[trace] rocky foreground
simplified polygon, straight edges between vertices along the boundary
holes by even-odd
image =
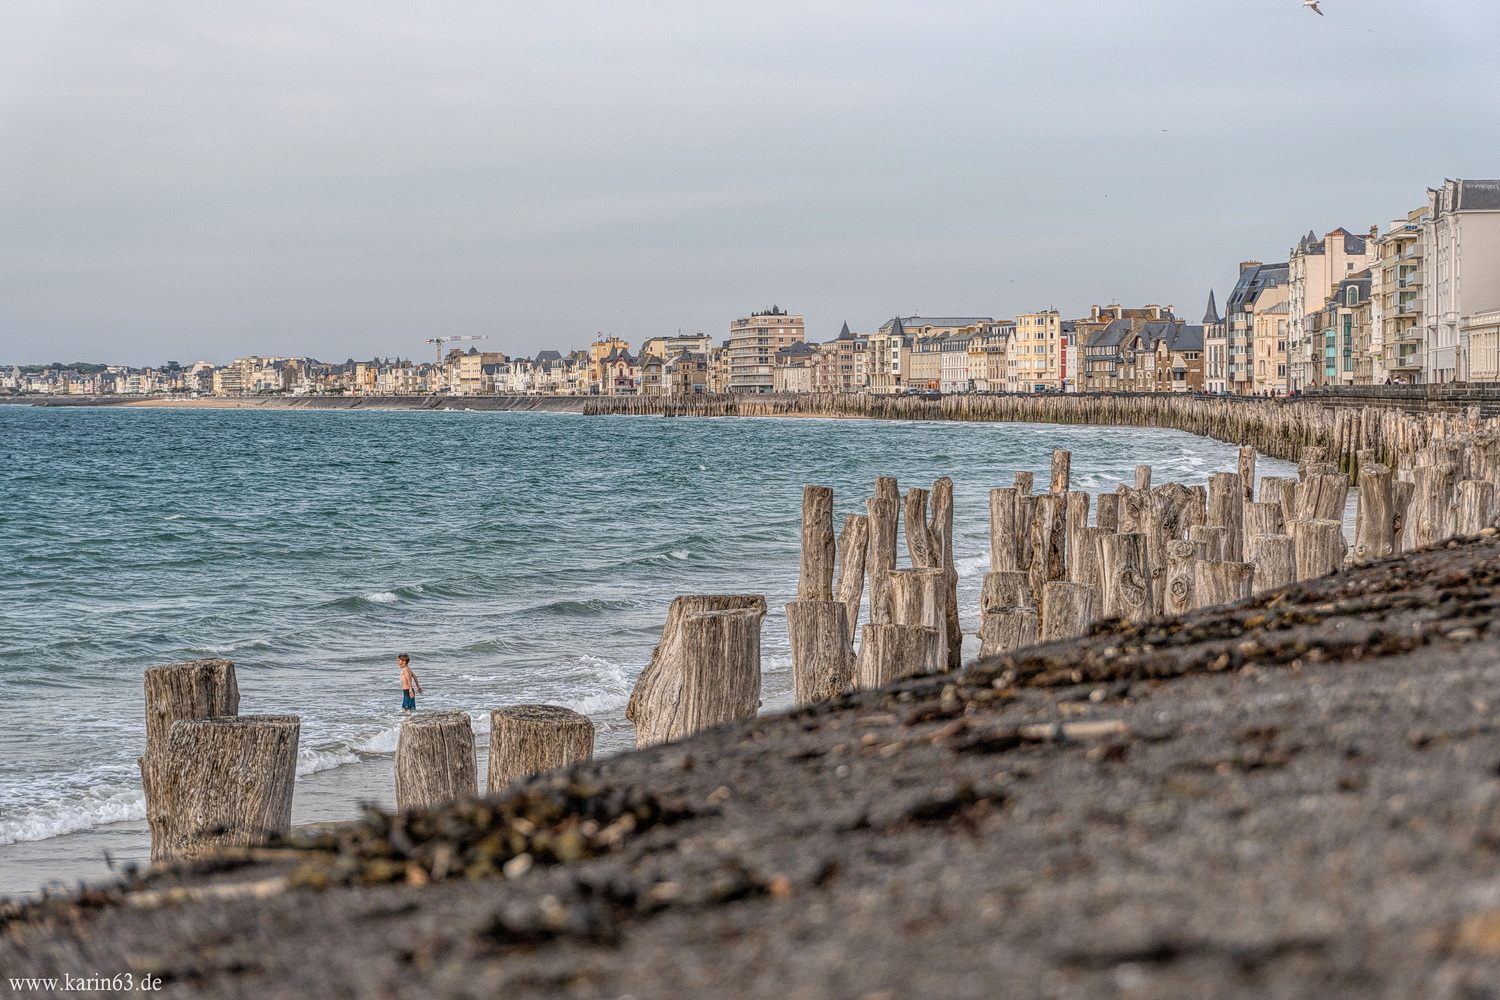
[[[234,997],[387,997],[888,998],[1093,997],[1500,998],[1500,546],[1489,536],[1366,567],[1186,619],[1136,626],[1104,623],[1096,635],[718,730],[531,781],[496,799],[396,818],[382,816],[274,851],[0,912],[0,976],[159,976],[164,994]]]

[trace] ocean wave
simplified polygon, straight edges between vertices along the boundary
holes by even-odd
[[[543,614],[550,614],[568,616],[583,616],[599,614],[604,612],[629,610],[635,606],[634,602],[627,600],[595,598],[582,600],[560,600],[528,609],[520,613],[524,615]]]
[[[296,772],[296,776],[301,777],[358,762],[360,758],[348,749],[318,750],[303,747],[299,748]]]
[[[988,570],[990,559],[989,554],[956,558],[954,564],[959,578],[964,579],[983,576]]]
[[[568,699],[565,706],[586,715],[594,715],[618,710],[627,704],[634,685],[627,673],[627,666],[597,655],[584,654],[578,657],[578,663],[592,675],[589,682],[596,687],[588,693]]]
[[[369,737],[355,741],[350,748],[357,753],[384,754],[394,754],[399,740],[400,729],[398,725],[383,730]]]
[[[5,817],[0,820],[0,845],[48,839],[111,823],[142,820],[146,814],[144,791],[138,786],[102,782],[70,795],[65,793],[51,801],[34,805],[16,813],[7,807]]]
[[[364,600],[374,603],[393,603],[399,600],[398,595],[390,591],[386,591],[377,593],[365,595]]]

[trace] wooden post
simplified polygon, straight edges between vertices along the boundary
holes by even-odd
[[[1086,634],[1093,619],[1093,590],[1084,584],[1050,580],[1043,588],[1041,624],[1041,641],[1072,638]]]
[[[1240,477],[1243,493],[1243,502],[1247,504],[1255,501],[1254,494],[1256,459],[1256,450],[1252,447],[1240,447],[1238,451],[1238,473]]]
[[[1032,495],[1034,485],[1034,474],[1029,471],[1017,471],[1014,475],[1014,485],[1018,492],[1019,496],[1023,497]]]
[[[1323,446],[1307,446],[1303,448],[1298,467],[1298,480],[1305,478],[1308,466],[1327,463],[1328,449]]]
[[[470,719],[466,712],[442,711],[412,714],[401,723],[395,762],[395,781],[397,808],[401,810],[437,805],[477,795],[477,765],[474,736]]]
[[[1273,476],[1266,476],[1261,478],[1260,485],[1260,502],[1282,504],[1284,489],[1287,484],[1295,485],[1296,480]],[[1284,508],[1283,513],[1283,519],[1286,519]]]
[[[985,574],[982,583],[981,612],[1006,607],[1031,606],[1029,582],[1026,573],[1019,571],[999,571]]]
[[[687,615],[682,621],[677,657],[682,669],[681,705],[667,739],[676,739],[729,721],[754,717],[760,703],[761,675],[761,652],[760,631],[764,613],[757,608],[713,611]]]
[[[1283,533],[1284,521],[1280,503],[1258,502],[1248,502],[1244,509],[1244,535],[1247,539],[1251,535],[1260,534],[1269,535]]]
[[[1076,548],[1083,538],[1089,519],[1090,495],[1085,491],[1069,491],[1067,495],[1065,525],[1065,578],[1070,578],[1072,571],[1078,560]]]
[[[1141,621],[1149,617],[1151,605],[1150,583],[1144,567],[1145,551],[1144,538],[1139,532],[1104,535],[1100,539],[1100,558],[1101,584],[1104,594],[1103,617],[1117,617],[1132,621]]]
[[[1358,562],[1366,562],[1392,555],[1395,550],[1394,526],[1396,522],[1394,480],[1390,469],[1383,464],[1370,463],[1360,467],[1353,559]]]
[[[1142,513],[1149,502],[1149,491],[1137,490],[1122,486],[1117,489],[1118,505],[1118,532],[1123,534],[1141,532]]]
[[[1459,535],[1473,535],[1491,525],[1496,493],[1494,483],[1481,480],[1465,480],[1459,482],[1454,507],[1455,533]]]
[[[998,488],[990,490],[990,518],[991,550],[990,571],[1012,571],[1018,569],[1018,543],[1016,527],[1017,503],[1018,492],[1013,488]]]
[[[1216,561],[1221,561],[1226,552],[1228,532],[1226,528],[1210,525],[1194,525],[1189,528],[1188,540],[1199,546],[1199,558]]]
[[[1448,522],[1451,503],[1451,497],[1446,468],[1438,466],[1423,465],[1413,468],[1414,489],[1407,520],[1404,549],[1413,549],[1432,545],[1445,540],[1452,535]]]
[[[1111,493],[1098,495],[1097,502],[1096,526],[1111,533],[1119,531],[1119,495]]]
[[[891,498],[878,496],[866,501],[869,522],[869,549],[867,561],[870,584],[870,622],[878,624],[889,623],[889,573],[897,567],[899,502]]]
[[[1071,451],[1055,449],[1052,452],[1050,473],[1049,492],[1058,497],[1069,493],[1071,458]]]
[[[228,716],[208,718],[178,718],[156,750],[141,759],[143,775],[154,796],[148,812],[152,836],[151,861],[190,859],[218,848],[256,846],[290,830],[300,722],[297,716]]]
[[[1208,491],[1206,485],[1196,484],[1189,487],[1193,494],[1192,498],[1184,514],[1183,523],[1188,526],[1195,525],[1207,525],[1207,517]]]
[[[1163,605],[1164,615],[1179,616],[1197,607],[1195,600],[1195,565],[1198,559],[1198,547],[1195,543],[1184,540],[1172,540],[1166,544],[1165,553],[1167,563]]]
[[[561,706],[526,704],[492,710],[490,714],[490,738],[486,788],[487,794],[493,795],[517,779],[590,759],[593,755],[596,728],[587,716]]]
[[[1062,502],[1060,497],[1047,494],[1035,498],[1035,515],[1031,525],[1030,547],[1032,552],[1029,574],[1033,606],[1040,606],[1042,589],[1046,582],[1055,578],[1052,573],[1052,554],[1055,547],[1053,534],[1056,524],[1054,508]]]
[[[937,568],[938,560],[933,539],[927,523],[927,505],[929,494],[926,489],[912,488],[907,491],[903,507],[903,516],[908,554],[912,568]]]
[[[1287,587],[1296,581],[1295,546],[1291,536],[1284,534],[1257,534],[1247,536],[1248,561],[1254,566],[1253,593],[1257,593]]]
[[[1138,491],[1149,491],[1151,488],[1152,476],[1152,467],[1149,465],[1135,465],[1134,488]]]
[[[787,604],[785,610],[791,647],[795,703],[800,706],[833,697],[850,689],[853,683],[854,655],[848,624],[846,605],[838,601],[798,601]]]
[[[821,486],[804,486],[801,537],[801,556],[798,589],[798,598],[802,600],[833,600],[833,576],[835,561],[835,545],[833,523],[833,489]]]
[[[934,673],[941,669],[944,657],[938,630],[929,626],[892,624],[872,624],[864,626],[856,666],[856,687],[862,690],[879,687],[905,677]]]
[[[1346,547],[1340,522],[1327,519],[1299,519],[1289,523],[1294,544],[1294,557],[1298,581],[1320,577],[1336,571],[1343,565]]]
[[[171,725],[181,719],[233,716],[238,714],[239,695],[233,661],[219,659],[204,659],[148,668],[144,671],[144,691],[146,722],[146,755],[164,750]]]
[[[1397,479],[1392,485],[1395,515],[1393,519],[1393,542],[1396,552],[1405,551],[1408,546],[1406,542],[1406,527],[1410,519],[1415,486],[1413,482]]]
[[[1208,525],[1227,528],[1223,553],[1227,561],[1240,561],[1243,551],[1242,540],[1243,510],[1242,489],[1237,473],[1216,473],[1211,477],[1209,485]]]
[[[985,612],[982,617],[980,634],[981,644],[980,657],[986,657],[1010,652],[1037,644],[1039,619],[1036,610],[1031,607],[999,608]]]
[[[1346,475],[1334,473],[1309,473],[1297,492],[1299,511],[1302,519],[1315,519],[1343,521],[1350,481]]]
[[[1250,596],[1252,579],[1254,567],[1250,563],[1225,561],[1197,560],[1194,565],[1194,596],[1199,608],[1232,603]]]
[[[844,526],[837,543],[838,553],[836,599],[845,605],[848,628],[848,639],[852,643],[855,638],[866,570],[867,553],[870,547],[870,521],[867,515],[850,514],[845,516]]]
[[[767,614],[764,598],[758,595],[679,596],[672,602],[660,640],[634,688],[624,714],[636,726],[638,747],[679,738],[695,730],[686,727],[690,718],[699,719],[704,714],[695,708],[690,713],[685,703],[689,695],[688,666],[684,659],[683,634],[687,619],[694,615],[744,609],[757,616],[753,667],[749,648],[735,647],[735,660],[722,664],[722,671],[729,674],[723,682],[734,686],[736,700],[731,703],[739,711],[748,700],[752,714],[759,696],[759,622]],[[705,626],[699,623],[695,651],[701,644]],[[747,697],[742,693],[753,685],[755,694]],[[693,671],[702,673],[702,666],[694,666]],[[742,638],[741,647],[750,641]]]
[[[938,629],[945,662],[948,645],[946,633],[947,621],[946,608],[948,571],[937,568],[895,570],[890,574],[891,590],[891,615],[893,624],[924,625]]]
[[[1094,594],[1093,608],[1097,611],[1103,607],[1103,596],[1099,560],[1099,541],[1103,536],[1116,533],[1099,527],[1087,526],[1080,529],[1079,537],[1073,551],[1074,560],[1070,565],[1068,571],[1068,581],[1088,585]]]
[[[1029,570],[1033,561],[1033,554],[1031,538],[1032,526],[1036,518],[1038,497],[1027,494],[1018,494],[1016,511],[1017,549],[1018,570]]]
[[[951,670],[962,666],[962,633],[958,614],[957,575],[953,544],[953,483],[950,477],[942,477],[933,483],[931,519],[929,525],[929,537],[933,543],[936,565],[946,572],[945,631],[947,665]]]
[[[894,477],[878,477],[875,481],[875,498],[894,501],[899,507],[901,497],[898,480]]]
[[[1164,511],[1156,496],[1148,495],[1146,504],[1142,508],[1140,516],[1140,533],[1143,537],[1144,553],[1143,569],[1149,584],[1150,596],[1150,611],[1152,615],[1161,615],[1164,604],[1166,565],[1165,546],[1167,539]]]

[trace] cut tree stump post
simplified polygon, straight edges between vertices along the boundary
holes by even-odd
[[[1134,488],[1138,491],[1148,491],[1151,489],[1152,477],[1152,467],[1149,465],[1136,465],[1134,472]]]
[[[686,704],[689,697],[687,667],[683,657],[683,631],[688,617],[701,614],[738,610],[750,611],[756,616],[755,663],[749,663],[749,650],[735,649],[736,662],[725,662],[721,668],[729,674],[723,681],[737,691],[732,705],[737,711],[749,702],[752,715],[759,699],[759,622],[766,614],[765,599],[758,595],[707,595],[678,597],[671,604],[661,638],[634,688],[626,708],[626,718],[636,726],[637,746],[646,746],[682,737],[695,730],[687,728],[690,722],[702,718],[703,712]],[[753,685],[753,696],[742,693]],[[695,685],[690,697],[700,697]],[[702,667],[693,667],[698,674]]]
[[[834,598],[833,577],[835,562],[835,545],[833,521],[833,489],[826,487],[809,485],[804,487],[801,532],[801,553],[798,592],[799,600],[830,600]]]
[[[997,488],[990,491],[990,543],[991,547],[990,564],[991,571],[1012,571],[1019,568],[1017,554],[1018,543],[1016,527],[1017,504],[1018,494],[1014,488]]]
[[[395,760],[395,781],[397,808],[403,810],[437,805],[477,795],[477,762],[472,724],[467,713],[455,711],[413,713],[401,722]]]
[[[907,491],[903,507],[903,517],[908,554],[912,568],[937,568],[938,562],[934,542],[927,521],[927,506],[929,493],[926,489],[912,488]]]
[[[1471,535],[1491,526],[1496,493],[1494,483],[1482,480],[1465,480],[1458,483],[1454,509],[1454,528],[1457,535]]]
[[[1008,607],[988,611],[982,616],[980,635],[981,645],[980,656],[985,657],[1006,653],[1037,644],[1039,635],[1039,619],[1036,609],[1029,607]]]
[[[1228,529],[1219,526],[1207,525],[1194,525],[1189,528],[1188,539],[1199,547],[1199,558],[1215,561],[1221,561],[1227,550]]]
[[[208,718],[178,718],[155,753],[142,758],[142,771],[154,794],[147,811],[152,837],[151,858],[153,862],[193,858],[222,848],[258,846],[290,830],[300,724],[297,716],[232,716]]]
[[[1093,590],[1085,584],[1060,581],[1048,581],[1043,590],[1040,638],[1044,641],[1072,638],[1085,635],[1093,618]]]
[[[1397,480],[1392,483],[1392,491],[1394,500],[1393,543],[1396,552],[1405,551],[1408,546],[1406,539],[1407,524],[1411,514],[1415,486],[1414,482]]]
[[[1076,549],[1082,540],[1089,521],[1090,495],[1085,491],[1071,491],[1067,494],[1066,507],[1065,540],[1065,569],[1064,578],[1071,578],[1072,571],[1078,560]]]
[[[946,572],[945,617],[945,633],[947,665],[951,670],[962,666],[962,632],[958,613],[957,574],[953,542],[953,522],[954,516],[953,483],[950,477],[942,477],[934,482],[931,495],[932,503],[929,533],[937,566]]]
[[[1066,495],[1070,489],[1071,452],[1066,450],[1054,449],[1052,453],[1049,486],[1049,492],[1060,497]]]
[[[589,717],[561,706],[526,704],[492,710],[490,714],[490,740],[486,787],[487,793],[493,795],[515,780],[593,758],[595,728]]]
[[[982,582],[981,605],[981,612],[1004,607],[1032,606],[1030,602],[1030,588],[1027,574],[1020,571],[998,571],[985,574]]]
[[[1408,513],[1404,548],[1409,550],[1429,546],[1445,540],[1453,534],[1448,525],[1452,498],[1446,468],[1432,465],[1419,465],[1412,470],[1414,485],[1412,498]]]
[[[1240,447],[1238,451],[1238,473],[1240,477],[1243,494],[1243,502],[1247,504],[1254,502],[1254,495],[1256,460],[1256,450],[1252,447]]]
[[[889,573],[896,568],[898,549],[899,500],[878,496],[866,501],[869,529],[869,546],[867,564],[870,587],[870,622],[878,624],[889,623]]]
[[[945,660],[948,646],[946,633],[947,623],[946,605],[948,571],[937,568],[895,570],[890,574],[891,588],[891,615],[893,624],[929,626],[938,629]]]
[[[1028,494],[1018,494],[1016,520],[1017,542],[1017,568],[1028,572],[1034,560],[1031,539],[1032,526],[1036,518],[1039,497]]]
[[[1068,572],[1068,581],[1088,585],[1094,593],[1094,609],[1100,609],[1103,605],[1103,596],[1100,581],[1099,559],[1098,555],[1100,540],[1103,536],[1116,533],[1105,529],[1091,526],[1085,526],[1080,529],[1079,536],[1072,548],[1072,559]]]
[[[1343,520],[1349,488],[1348,476],[1336,473],[1310,473],[1298,489],[1298,503],[1301,519]]]
[[[1393,475],[1387,465],[1371,462],[1360,467],[1355,532],[1355,541],[1352,556],[1355,561],[1368,562],[1391,555],[1395,552],[1395,496]]]
[[[1194,583],[1195,599],[1199,607],[1208,607],[1237,602],[1250,596],[1254,567],[1251,563],[1226,561],[1199,560],[1194,563],[1195,579]]]
[[[870,521],[867,515],[850,514],[845,516],[844,526],[837,543],[838,557],[835,599],[845,604],[849,642],[853,642],[856,635],[860,607],[864,589],[867,557],[870,546]]]
[[[1014,475],[1014,485],[1017,490],[1019,496],[1023,497],[1032,495],[1034,487],[1034,474],[1029,471],[1017,471]]]
[[[1342,567],[1347,547],[1340,522],[1329,519],[1300,519],[1290,522],[1289,527],[1294,543],[1294,557],[1298,581],[1320,577],[1336,571]]]
[[[1054,508],[1062,499],[1051,494],[1035,497],[1035,514],[1031,524],[1030,548],[1032,556],[1028,572],[1030,581],[1033,606],[1040,606],[1042,588],[1047,581],[1055,578],[1052,574],[1052,552],[1054,548],[1053,534],[1056,524]]]
[[[1212,475],[1209,485],[1208,525],[1227,528],[1223,551],[1224,560],[1240,562],[1243,551],[1242,543],[1243,509],[1242,488],[1237,473],[1217,473]]]
[[[787,604],[785,608],[792,658],[795,704],[799,706],[827,699],[850,690],[853,684],[854,653],[849,632],[846,605],[838,601],[800,601]]]
[[[683,679],[681,705],[675,724],[668,738],[675,739],[727,722],[754,717],[760,705],[761,675],[761,625],[764,615],[758,608],[692,613],[683,619],[678,646]]]
[[[1196,607],[1195,594],[1195,565],[1199,558],[1197,545],[1190,541],[1175,539],[1165,545],[1165,556],[1167,564],[1163,600],[1163,613],[1169,616],[1182,615]]]
[[[1150,616],[1151,603],[1150,582],[1144,566],[1145,550],[1144,538],[1139,532],[1104,535],[1100,540],[1100,553],[1101,586],[1104,593],[1102,617],[1116,617],[1131,621],[1142,621]]]
[[[1294,542],[1290,534],[1273,534],[1259,534],[1247,536],[1248,561],[1256,568],[1252,582],[1252,593],[1285,588],[1297,580]]]
[[[864,626],[856,666],[856,687],[862,690],[880,687],[902,678],[933,673],[941,669],[944,657],[938,630],[929,626],[890,624],[872,624]]]
[[[878,477],[875,481],[875,498],[894,501],[899,507],[901,499],[898,479],[894,477]]]
[[[1097,527],[1111,533],[1117,532],[1119,527],[1119,498],[1118,494],[1099,494],[1096,503],[1097,507],[1096,520]]]

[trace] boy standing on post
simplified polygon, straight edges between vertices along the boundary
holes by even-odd
[[[417,677],[409,665],[410,659],[408,654],[403,653],[398,656],[398,661],[400,668],[400,679],[402,690],[402,711],[410,712],[416,709],[415,695],[423,692]]]

